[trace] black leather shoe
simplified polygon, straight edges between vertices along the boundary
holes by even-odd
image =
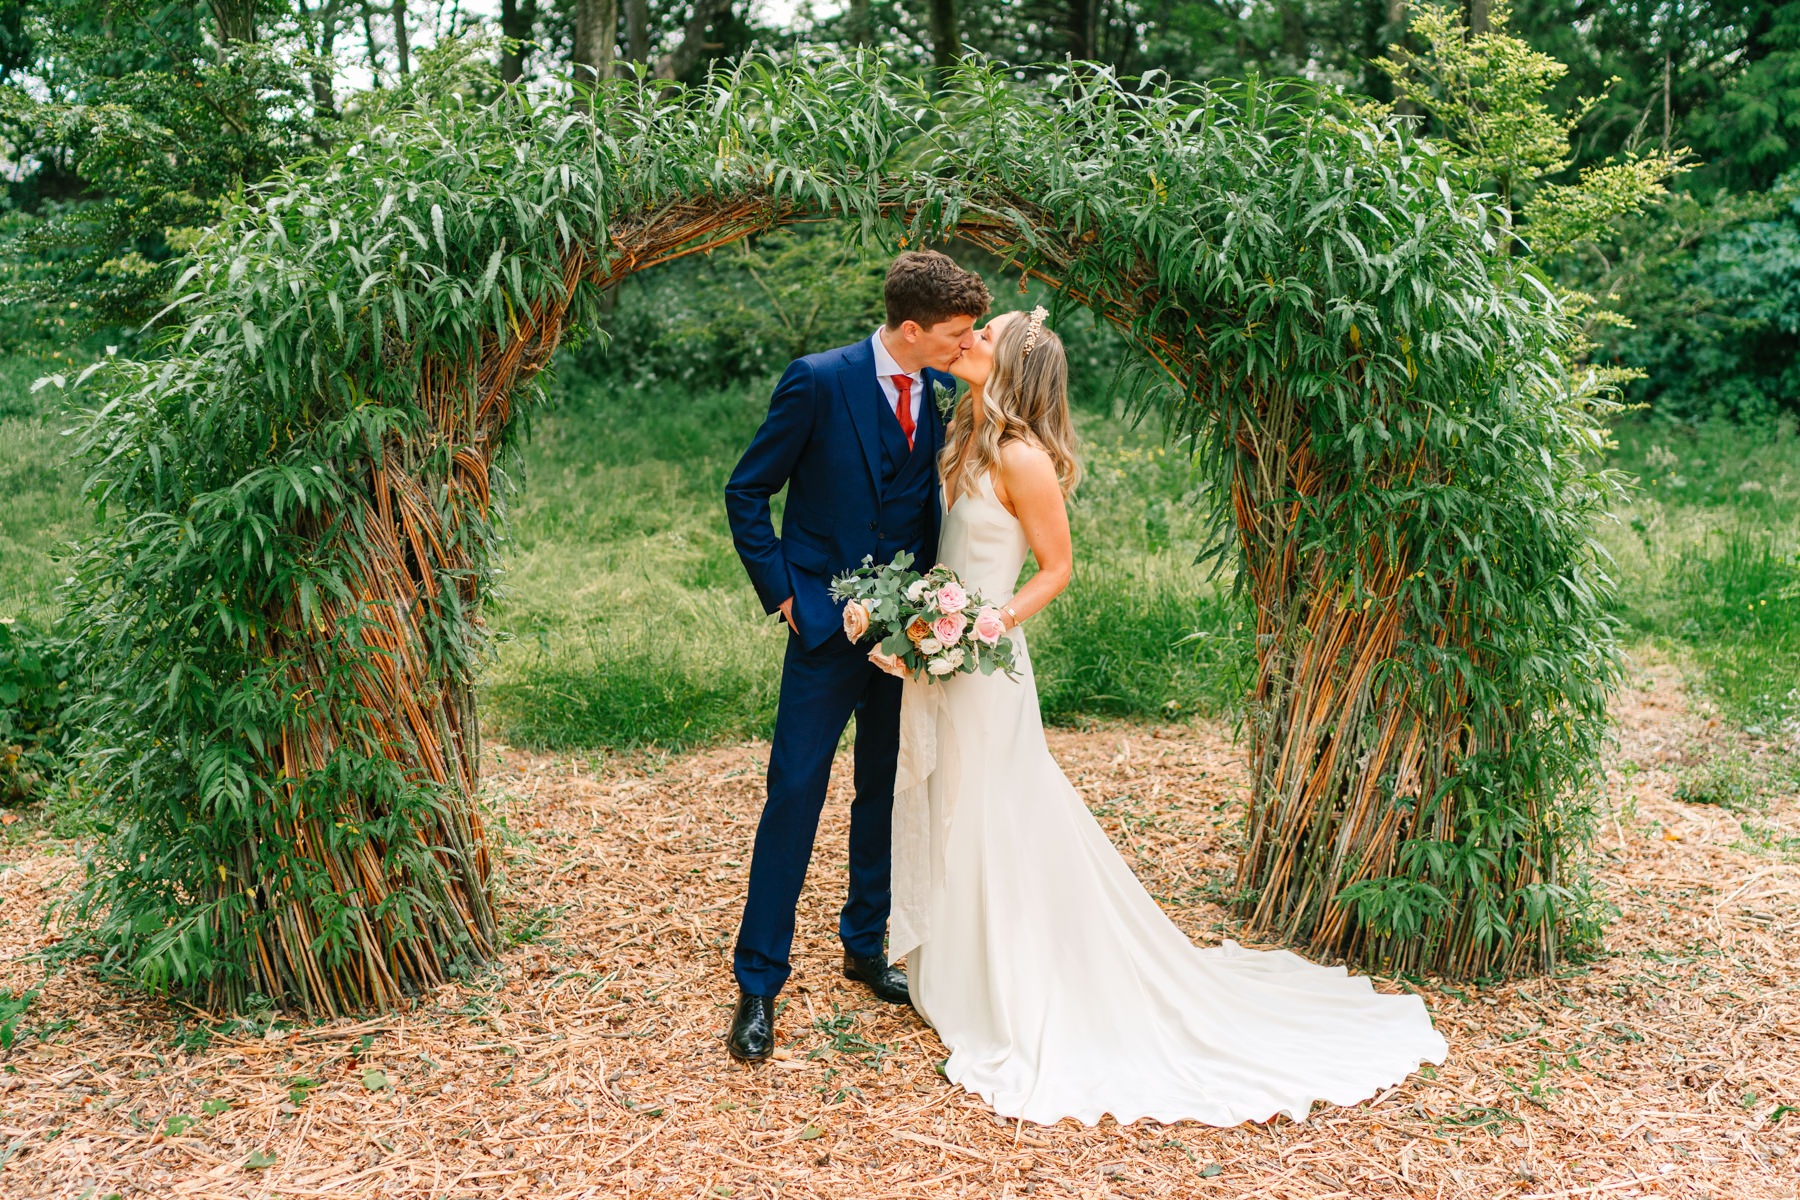
[[[911,1005],[911,1000],[906,975],[898,968],[887,964],[884,957],[858,957],[846,952],[844,959],[844,977],[864,983],[878,998],[890,1003]]]
[[[740,997],[734,1015],[727,1044],[730,1055],[741,1061],[760,1062],[769,1058],[774,1048],[773,1023],[775,998],[745,994],[740,988]]]

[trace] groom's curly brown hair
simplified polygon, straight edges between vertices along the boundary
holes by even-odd
[[[941,252],[927,250],[902,252],[891,264],[885,277],[884,292],[887,327],[894,330],[909,319],[926,329],[957,316],[967,316],[978,319],[988,311],[993,297],[979,275],[961,268],[949,257]]]

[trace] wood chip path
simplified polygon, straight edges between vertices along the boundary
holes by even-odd
[[[839,772],[805,898],[777,1060],[756,1070],[730,1063],[721,1044],[735,995],[728,968],[767,746],[754,743],[681,756],[577,760],[503,752],[493,791],[517,837],[507,853],[515,943],[495,970],[389,1016],[308,1028],[278,1018],[219,1019],[102,984],[85,964],[48,977],[31,955],[53,938],[39,917],[76,865],[76,848],[45,840],[18,849],[0,879],[0,986],[42,988],[0,1070],[0,1196],[37,1198],[532,1197],[842,1198],[847,1197],[1407,1197],[1792,1199],[1800,1174],[1800,799],[1748,814],[1675,802],[1673,771],[1713,735],[1686,707],[1673,670],[1645,669],[1625,696],[1598,864],[1618,916],[1599,960],[1547,977],[1482,989],[1424,981],[1420,987],[1452,1050],[1449,1063],[1360,1105],[1259,1127],[1026,1125],[1000,1120],[936,1072],[945,1049],[915,1014],[878,1003],[836,971],[835,912],[842,900],[846,772]],[[1112,726],[1052,733],[1054,750],[1150,889],[1197,942],[1213,943],[1233,928],[1216,898],[1228,879],[1245,786],[1239,754],[1222,728]]]

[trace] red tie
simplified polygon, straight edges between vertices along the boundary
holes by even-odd
[[[913,382],[909,374],[897,374],[892,377],[898,390],[898,399],[896,412],[901,428],[907,440],[910,451],[913,447],[915,427],[910,399],[910,391]]]

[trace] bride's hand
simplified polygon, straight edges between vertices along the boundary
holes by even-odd
[[[902,679],[907,678],[909,674],[902,660],[897,656],[885,654],[878,645],[869,650],[868,660],[886,673]]]

